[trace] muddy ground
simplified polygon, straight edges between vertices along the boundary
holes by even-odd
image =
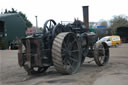
[[[128,85],[128,44],[123,44],[117,48],[110,48],[110,59],[109,63],[105,66],[101,67],[98,67],[95,63],[95,62],[88,63],[89,60],[90,62],[90,59],[86,59],[84,64],[82,65],[77,73],[72,75],[62,75],[57,72],[56,71],[54,67],[50,67],[47,71],[46,73],[38,75],[28,76],[24,69],[19,67],[17,60],[17,52],[19,51],[6,50],[0,51],[0,85]]]

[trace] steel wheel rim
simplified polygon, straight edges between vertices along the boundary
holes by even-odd
[[[106,57],[105,53],[105,49],[102,44],[101,46],[100,44],[98,52],[99,60],[101,63],[102,65],[105,61],[105,57]],[[101,54],[101,55],[100,56],[100,54]]]

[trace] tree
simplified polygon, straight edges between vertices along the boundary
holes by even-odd
[[[28,20],[26,15],[25,14],[21,12],[16,12],[18,11],[13,8],[10,10],[5,9],[4,14],[11,13],[17,13],[23,18],[25,22],[27,27],[32,27],[32,23]]]
[[[95,29],[95,32],[99,38],[105,37],[103,37],[111,34],[111,32],[110,33],[108,33],[109,31],[108,21],[102,19],[97,23],[97,26],[102,26],[100,28]],[[102,27],[103,26],[103,27]]]
[[[27,27],[32,27],[32,23],[27,19],[26,15],[21,12],[18,13],[21,15],[25,22]]]
[[[115,17],[111,20],[110,21],[110,27],[112,30],[113,34],[116,34],[116,31],[118,27],[127,26],[128,26],[128,17],[126,16],[113,16]]]
[[[99,25],[102,26],[106,26],[107,29],[108,27],[108,22],[104,20],[103,20],[99,22]]]

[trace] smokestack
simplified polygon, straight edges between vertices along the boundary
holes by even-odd
[[[89,29],[89,13],[88,6],[83,6],[83,20],[87,29]]]

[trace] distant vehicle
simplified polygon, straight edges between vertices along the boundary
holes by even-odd
[[[118,47],[121,43],[121,41],[120,36],[115,35],[113,36],[106,36],[97,41],[98,42],[103,42],[108,43],[106,44],[110,47],[113,46]]]

